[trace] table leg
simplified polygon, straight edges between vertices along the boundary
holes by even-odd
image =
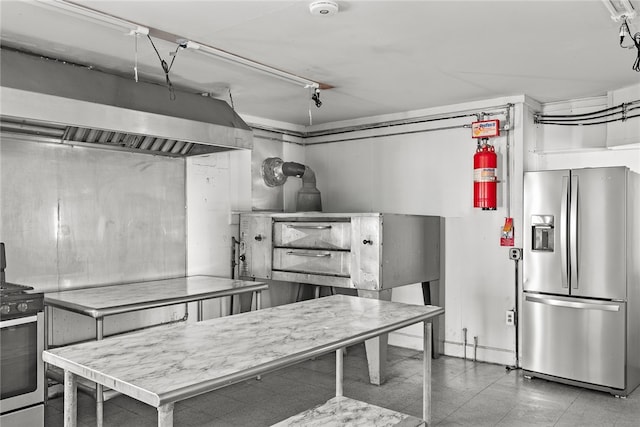
[[[431,391],[432,361],[432,324],[426,320],[424,323],[423,346],[423,419],[429,427],[431,424],[432,410],[431,405],[432,389]]]
[[[65,370],[64,373],[64,427],[76,427],[77,423],[77,377],[72,373]]]
[[[173,427],[173,417],[174,403],[168,403],[157,408],[158,414],[158,427]]]
[[[103,416],[104,412],[103,385],[97,385],[96,390],[96,426],[101,427],[104,425],[104,421]]]
[[[261,302],[262,298],[261,292],[263,292],[259,290],[255,292],[256,298],[256,310],[260,310],[261,309],[262,301]]]
[[[251,311],[252,304],[253,298],[253,293],[248,293],[247,292],[243,293],[237,294],[239,303],[239,313],[242,313]]]
[[[96,427],[102,427],[104,422],[103,418],[104,408],[104,402],[103,385],[96,383]],[[96,340],[98,341],[103,339],[104,333],[103,318],[99,317],[101,318],[96,318]]]
[[[380,385],[385,382],[386,372],[387,349],[388,343],[388,334],[383,334],[378,337],[371,339],[365,341],[365,346],[369,370],[370,382],[375,385]],[[388,289],[380,291],[357,289],[358,296],[368,298],[389,301],[391,300],[391,289]]]
[[[339,397],[343,396],[343,370],[344,362],[343,360],[344,354],[343,348],[336,349],[336,397]]]
[[[203,320],[203,300],[198,300],[197,303],[197,321],[199,322]]]
[[[438,305],[438,301],[437,301],[439,297],[438,293],[438,281],[434,281],[435,284],[434,289],[436,290],[435,295],[432,295],[431,286],[432,282],[421,282],[422,288],[424,305],[434,305],[432,304]],[[435,359],[439,358],[439,349],[438,345],[439,333],[439,324],[440,320],[439,317],[431,318],[432,328],[432,357]]]
[[[257,291],[255,291],[256,305],[256,310],[260,310],[261,308],[261,291],[259,290]],[[256,379],[259,381],[261,381],[261,375],[257,375]]]
[[[48,331],[49,325],[49,317],[50,311],[49,307],[45,305],[44,308],[43,320],[44,324],[44,350],[49,350],[49,335]],[[44,383],[43,381],[44,387],[44,404],[47,405],[48,403],[48,383],[47,368],[48,364],[43,362],[44,370]]]

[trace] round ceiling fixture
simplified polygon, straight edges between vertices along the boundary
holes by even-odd
[[[319,16],[328,16],[336,14],[340,8],[336,2],[327,0],[322,0],[320,1],[316,1],[312,2],[309,6],[310,12],[312,15]]]

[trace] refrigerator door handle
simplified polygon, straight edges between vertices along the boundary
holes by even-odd
[[[560,236],[561,270],[562,288],[569,288],[568,277],[568,264],[567,241],[567,231],[568,221],[567,216],[569,193],[568,177],[563,175],[562,180],[561,207],[560,218],[560,228],[559,232]]]
[[[616,304],[597,304],[580,302],[561,300],[550,298],[546,298],[538,297],[527,295],[524,299],[529,302],[539,303],[554,306],[571,308],[582,309],[588,309],[605,311],[618,312],[620,311],[620,305]]]
[[[569,264],[571,269],[570,280],[571,286],[574,290],[578,288],[578,282],[579,278],[578,273],[579,271],[578,260],[578,199],[579,185],[578,176],[572,175],[571,178],[571,195],[569,224],[569,243],[570,253]]]

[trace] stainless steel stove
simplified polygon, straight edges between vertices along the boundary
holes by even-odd
[[[42,360],[42,353],[44,349],[44,295],[40,292],[34,292],[33,287],[5,282],[6,259],[4,243],[0,243],[0,340],[2,344],[0,350],[0,423],[3,427],[22,426],[44,426],[44,364]]]
[[[35,288],[28,286],[15,284],[6,282],[1,284],[0,289],[0,321],[30,316],[36,314],[44,310],[44,300],[43,293],[37,292],[30,292]]]

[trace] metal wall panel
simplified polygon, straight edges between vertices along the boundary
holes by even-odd
[[[50,291],[118,282],[135,281],[184,275],[186,270],[185,187],[185,160],[77,147],[40,144],[3,138],[0,142],[0,239],[6,243],[7,261],[7,281],[33,285],[39,290]]]

